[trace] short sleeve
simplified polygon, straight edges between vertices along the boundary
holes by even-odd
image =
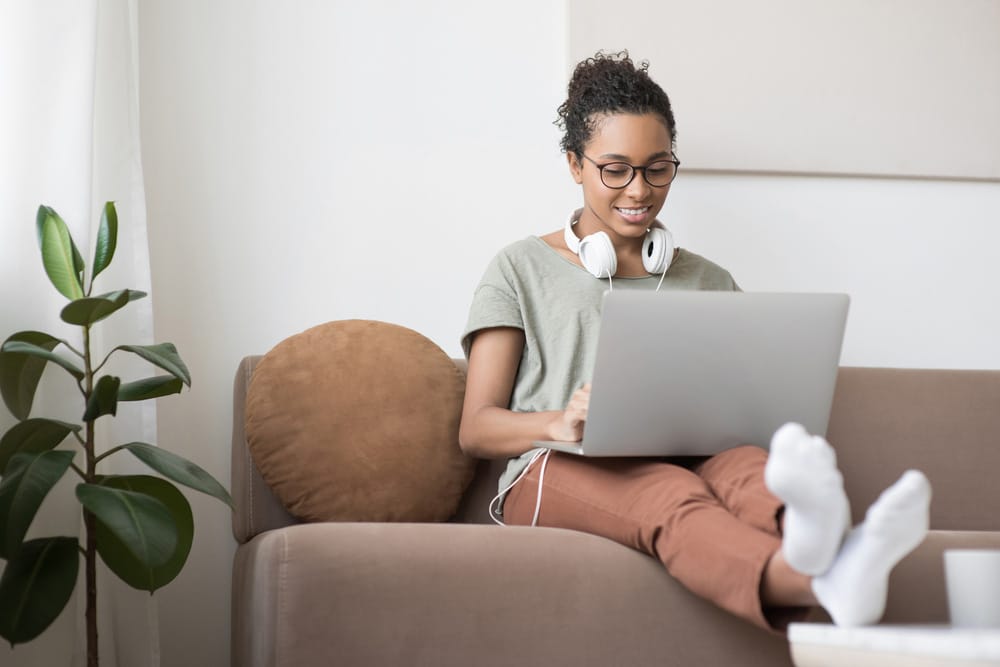
[[[480,330],[495,327],[512,327],[524,330],[524,322],[518,295],[508,272],[513,268],[501,253],[490,263],[474,293],[466,326],[461,339],[461,343],[466,359],[469,355],[473,335]]]

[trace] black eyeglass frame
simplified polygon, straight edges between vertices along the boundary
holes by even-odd
[[[581,152],[580,155],[586,159],[599,169],[599,173],[602,184],[610,189],[624,189],[628,187],[634,179],[637,172],[641,171],[645,182],[651,187],[668,187],[673,181],[678,173],[681,162],[676,156],[672,159],[659,159],[649,164],[642,166],[636,166],[625,162],[615,161],[601,164]],[[670,180],[666,184],[660,185],[655,184],[650,181],[646,170],[651,166],[660,162],[667,162],[675,164],[675,170]],[[610,185],[606,182],[604,172],[605,168],[614,165],[619,165],[627,167],[631,170],[631,174],[628,179],[623,185],[617,186]]]

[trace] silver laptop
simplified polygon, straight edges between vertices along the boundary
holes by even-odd
[[[846,294],[792,293],[745,293],[702,291],[657,292],[617,290],[605,293],[588,415],[581,443],[538,441],[534,445],[589,456],[646,456],[711,455],[743,443],[768,447],[773,433],[787,421],[799,422],[812,434],[826,434],[837,376],[849,302]]]

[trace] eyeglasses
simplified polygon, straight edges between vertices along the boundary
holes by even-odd
[[[599,170],[602,183],[607,187],[613,189],[623,189],[631,183],[637,171],[642,171],[644,180],[652,187],[665,187],[673,181],[681,162],[677,159],[667,160],[659,160],[645,166],[635,166],[622,162],[613,162],[600,164],[581,152],[582,156],[596,166]]]

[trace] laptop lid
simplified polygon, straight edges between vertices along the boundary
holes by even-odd
[[[691,291],[658,292],[619,290],[605,293],[588,415],[582,443],[536,442],[536,446],[563,450],[590,456],[638,456],[711,455],[743,443],[768,447],[774,431],[789,420],[800,423],[811,433],[825,435],[833,399],[849,302],[846,294]]]

